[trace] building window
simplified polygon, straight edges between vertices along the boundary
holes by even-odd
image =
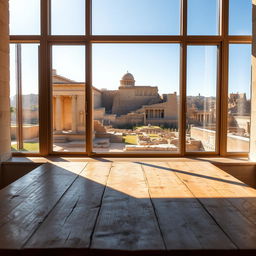
[[[250,132],[250,88],[251,14],[252,4],[250,0],[172,0],[155,1],[151,0],[132,1],[106,0],[10,0],[10,27],[11,49],[10,60],[11,94],[11,117],[12,149],[16,154],[61,155],[79,154],[84,155],[164,155],[168,156],[201,155],[244,155],[248,153]]]

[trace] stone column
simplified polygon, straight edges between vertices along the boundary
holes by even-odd
[[[77,132],[77,97],[76,95],[72,95],[72,132],[75,133]]]
[[[253,8],[252,21],[253,19],[253,34],[252,53],[252,86],[251,105],[251,126],[250,131],[251,129],[250,136],[250,146],[249,159],[252,161],[256,161],[256,0],[252,0]]]
[[[11,149],[10,128],[10,102],[9,97],[10,93],[9,76],[9,9],[8,2],[10,1],[4,0],[0,0],[0,59],[0,132],[1,136],[0,137],[0,162],[4,161],[11,157]]]
[[[63,130],[63,126],[62,123],[63,125],[62,114],[62,97],[59,95],[57,95],[56,98],[56,111],[55,115],[56,125],[56,130],[57,132],[61,132]]]

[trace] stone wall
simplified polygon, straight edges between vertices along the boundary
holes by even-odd
[[[94,108],[100,108],[102,105],[102,93],[98,90],[94,88],[93,89],[93,102]]]
[[[0,162],[6,160],[11,156],[10,137],[10,106],[9,97],[10,93],[9,82],[9,7],[8,5],[9,1],[5,0],[0,0],[0,36],[1,34],[0,43],[0,101],[0,135],[1,133],[0,140]]]
[[[134,88],[123,88],[118,91],[115,96],[113,101],[112,112],[113,114],[122,115],[128,114],[129,112],[137,110],[143,106],[144,105],[148,105],[160,102],[160,98],[157,92],[155,94],[141,95],[142,96],[136,95],[136,87]],[[152,89],[153,93],[154,92],[156,91]],[[147,89],[151,91],[151,88]]]
[[[234,120],[236,121],[238,127],[244,129],[246,133],[247,132],[248,133],[249,132],[248,128],[250,127],[250,116],[234,116]]]
[[[198,127],[191,127],[191,138],[202,142],[202,144],[205,150],[210,151],[214,151],[215,149],[214,144],[215,146],[215,136],[216,132],[212,130],[200,128]],[[228,134],[227,138],[228,144],[228,151],[231,152],[238,152],[236,151],[243,152],[248,152],[249,148],[249,138],[245,138],[245,137]]]
[[[192,138],[196,140],[201,141],[202,144],[205,151],[214,151],[215,149],[215,138],[216,132],[212,130],[200,128],[198,127],[191,127],[191,138]]]
[[[253,23],[253,34],[252,53],[252,92],[251,100],[252,98],[251,105],[251,131],[250,136],[251,134],[250,147],[250,152],[249,156],[251,161],[256,161],[256,0],[252,0],[253,8],[253,17],[252,15]]]
[[[111,113],[112,109],[113,103],[114,98],[117,92],[117,90],[102,90],[102,107],[104,107],[105,108],[107,113]]]
[[[27,126],[23,126],[23,140],[31,140],[38,139],[39,137],[39,125],[25,125]],[[13,140],[16,139],[17,126],[11,126],[11,137]]]
[[[232,134],[228,134],[227,139],[227,151],[230,152],[249,152],[249,147],[250,139],[245,137],[233,135]]]
[[[144,123],[144,114],[130,113],[126,115],[122,115],[119,117],[117,117],[115,121],[113,126],[115,127],[124,128],[132,128],[132,126],[143,125]]]

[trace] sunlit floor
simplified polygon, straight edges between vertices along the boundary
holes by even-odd
[[[0,231],[1,235],[0,244],[0,255],[11,255],[15,249],[22,250],[22,255],[36,255],[47,249],[47,253],[66,255],[82,255],[89,250],[99,255],[139,255],[176,255],[177,250],[181,255],[207,255],[214,252],[223,255],[256,255],[256,190],[243,183],[210,163],[206,161],[173,161],[169,162],[145,161],[113,161],[105,159],[101,159],[91,162],[58,162],[44,164],[7,187],[0,191]],[[76,254],[78,249],[80,254]]]

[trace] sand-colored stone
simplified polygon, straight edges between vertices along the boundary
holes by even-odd
[[[256,161],[256,0],[252,0],[253,8],[253,13],[252,17],[253,21],[253,34],[252,53],[252,93],[251,112],[251,131],[250,148],[250,152],[249,157],[251,161]]]
[[[0,162],[7,160],[11,156],[10,145],[10,107],[9,96],[10,92],[9,83],[9,12],[8,1],[4,0],[0,0],[0,33],[1,37],[0,44],[0,89],[0,135],[1,133],[0,140]]]

